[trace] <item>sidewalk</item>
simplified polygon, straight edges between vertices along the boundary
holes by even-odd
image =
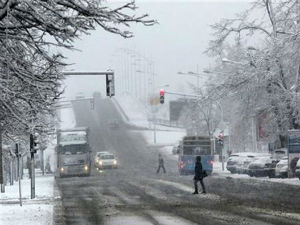
[[[5,193],[0,193],[0,225],[51,225],[53,221],[53,217],[54,201],[58,198],[54,193],[54,186],[55,182],[53,174],[47,174],[43,176],[42,175],[40,170],[36,170],[36,178],[35,182],[36,192],[36,198],[31,200],[30,195],[30,179],[28,178],[28,174],[24,174],[23,180],[21,180],[22,186],[22,198],[23,206],[21,207],[19,203],[19,187],[18,182],[14,182],[13,186],[7,185],[5,188]]]

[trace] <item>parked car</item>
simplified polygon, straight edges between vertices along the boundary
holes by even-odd
[[[270,159],[271,155],[267,153],[249,153],[245,159],[244,159],[243,163],[239,169],[238,167],[238,172],[241,173],[245,174],[249,174],[249,165],[254,161],[260,158],[264,158],[269,157]]]
[[[278,177],[284,178],[288,177],[288,159],[289,158],[285,157],[279,161],[276,166],[275,171],[275,176]]]
[[[239,154],[231,154],[227,161],[226,169],[232,173],[236,173],[237,172],[236,169],[237,164],[239,160]]]
[[[275,177],[275,168],[279,160],[274,159],[270,156],[266,156],[262,157],[257,157],[249,164],[248,168],[248,172],[249,176],[264,176]]]
[[[227,170],[228,170],[232,173],[241,173],[248,174],[248,167],[251,162],[256,158],[259,157],[263,157],[270,156],[269,154],[263,153],[245,152],[241,152],[243,153],[235,153],[230,155],[227,162]]]
[[[300,161],[299,159],[296,165],[295,173],[296,177],[298,177],[300,181]]]
[[[231,154],[227,161],[227,167],[226,165],[227,170],[231,172],[232,173],[241,173],[243,170],[244,166],[243,166],[245,162],[246,161],[251,157],[255,157],[251,155],[252,153],[247,152],[243,152],[241,153],[235,153]]]
[[[118,162],[114,154],[110,153],[106,153],[108,154],[102,154],[100,155],[98,163],[96,165],[97,169],[114,168],[118,168]]]

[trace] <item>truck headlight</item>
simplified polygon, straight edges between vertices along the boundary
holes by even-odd
[[[100,166],[101,164],[102,166],[102,161],[101,160],[98,162]]]
[[[84,167],[85,172],[86,170],[87,172],[89,168],[86,164]]]
[[[60,169],[60,172],[64,172],[64,168],[62,166]]]
[[[113,163],[115,165],[117,165],[117,160],[114,160]]]

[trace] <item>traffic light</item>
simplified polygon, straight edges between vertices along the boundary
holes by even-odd
[[[163,104],[164,104],[164,97],[165,93],[164,89],[160,89],[160,103]]]
[[[224,140],[224,136],[223,133],[220,133],[217,138],[217,142],[221,145],[223,145]]]
[[[36,153],[39,147],[38,144],[39,144],[39,140],[38,139],[39,136],[36,132],[33,136],[33,134],[30,134],[30,152],[32,153]]]
[[[114,75],[112,74],[106,74],[106,96],[107,96],[111,97],[115,95],[115,90],[114,79]]]

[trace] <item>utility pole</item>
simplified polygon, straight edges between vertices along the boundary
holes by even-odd
[[[4,179],[3,162],[3,155],[2,140],[2,125],[0,122],[0,181],[1,189],[1,193],[4,193],[5,191]]]
[[[17,142],[15,146],[15,151],[17,159],[17,169],[19,184],[19,196],[20,206],[22,206],[22,199],[21,184],[20,168],[20,159],[21,155],[19,151],[19,145]]]
[[[31,162],[31,199],[34,199],[35,197],[35,165],[34,154],[36,153],[37,149],[37,142],[38,144],[37,138],[37,134],[33,135],[34,134],[30,134],[30,146]]]
[[[29,153],[31,154],[31,165],[30,163],[31,167],[31,199],[34,199],[35,197],[35,165],[34,154],[33,152]]]

